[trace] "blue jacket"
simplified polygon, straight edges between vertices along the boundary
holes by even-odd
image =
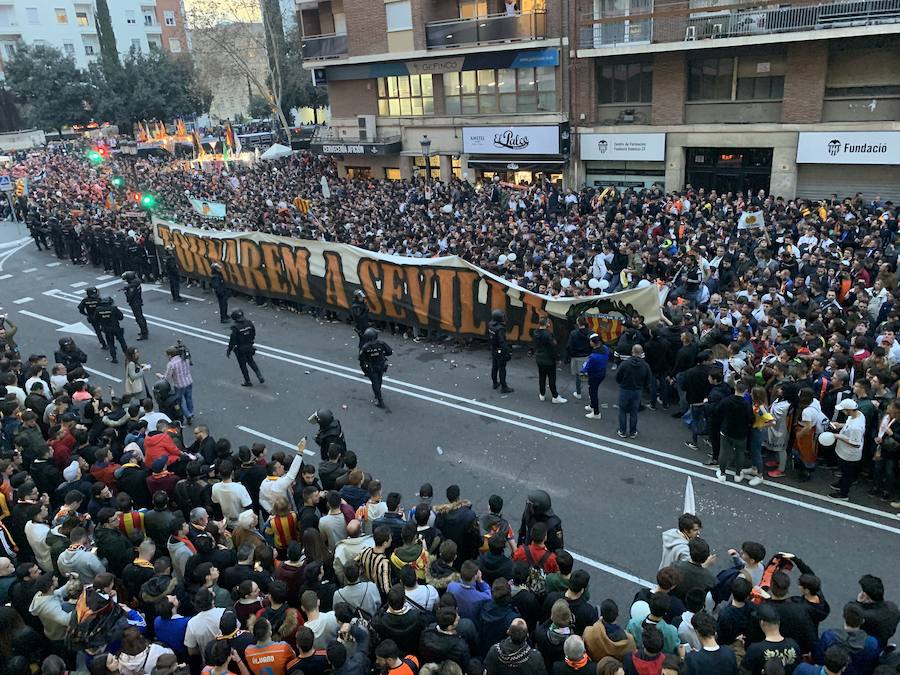
[[[843,629],[831,629],[824,631],[813,651],[813,655],[817,664],[824,664],[824,652],[833,644],[837,644],[850,656],[850,662],[843,675],[870,675],[878,664],[880,651],[877,639],[862,630],[849,630]]]
[[[485,602],[492,600],[491,588],[485,582],[469,583],[459,581],[450,583],[446,590],[453,595],[457,602],[457,610],[460,617],[467,618],[477,623],[479,619],[481,605]]]
[[[605,345],[597,346],[588,357],[580,372],[585,373],[591,378],[605,378],[606,374],[609,356],[609,350]]]

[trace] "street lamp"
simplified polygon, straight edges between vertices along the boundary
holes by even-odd
[[[427,183],[431,183],[431,171],[430,160],[431,152],[430,154],[431,140],[424,134],[420,142],[423,157],[425,161],[426,171],[426,177]]]
[[[135,165],[138,157],[138,146],[136,142],[128,141],[120,145],[120,151],[122,155],[128,158],[127,163],[130,169],[135,188],[138,188],[138,179]]]

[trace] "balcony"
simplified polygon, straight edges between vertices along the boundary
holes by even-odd
[[[402,137],[398,135],[377,135],[373,138],[362,140],[354,139],[339,135],[332,129],[326,129],[319,127],[310,142],[310,151],[316,154],[333,155],[379,156],[396,155],[402,150]]]
[[[445,48],[518,41],[540,40],[546,38],[546,11],[539,11],[514,15],[499,14],[467,19],[457,19],[426,23],[426,45],[428,50],[436,50]]]
[[[301,49],[304,60],[319,60],[337,58],[347,54],[347,34],[328,34],[326,35],[306,36],[302,38]]]
[[[686,8],[683,4],[663,6],[658,4],[652,8],[634,7],[643,0],[633,1],[631,12],[609,12],[598,18],[588,15],[583,17],[579,35],[579,49],[595,49],[684,42],[686,48],[693,47],[695,42],[731,38],[741,38],[806,31],[827,31],[831,29],[860,27],[900,23],[900,0],[852,0],[819,4],[797,4],[790,6],[778,6],[778,0],[718,5],[707,2],[706,6]]]

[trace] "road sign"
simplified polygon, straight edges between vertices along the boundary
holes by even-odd
[[[9,192],[13,191],[13,183],[11,177],[8,175],[0,175],[0,191]]]

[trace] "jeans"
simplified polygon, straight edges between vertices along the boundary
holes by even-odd
[[[733,468],[736,474],[747,466],[746,454],[747,442],[747,438],[737,439],[729,437],[724,434],[720,434],[719,470],[724,473],[729,468]]]
[[[556,386],[556,364],[546,365],[538,364],[539,390],[541,397],[545,395],[548,383],[552,397],[555,398],[559,395]]]
[[[661,373],[654,373],[651,378],[650,387],[651,404],[655,404],[657,399],[661,400],[663,405],[667,405],[669,402],[669,387],[666,375]]]
[[[620,389],[619,394],[619,398],[618,425],[620,434],[637,434],[638,413],[640,404],[641,394],[641,390],[624,389]]]
[[[605,378],[603,377],[597,377],[589,376],[588,381],[588,390],[591,408],[594,414],[599,414],[599,403],[598,390],[599,386]]]
[[[873,470],[874,486],[889,494],[893,491],[895,483],[896,458],[885,458],[883,455],[880,459],[873,460]]]
[[[684,414],[688,409],[688,405],[686,397],[686,392],[683,386],[683,372],[676,374],[675,378],[676,388],[678,395],[679,405],[680,409]]]
[[[192,397],[192,384],[190,384],[185,387],[176,387],[175,392],[182,404],[182,411],[185,417],[189,418],[194,416],[194,411]]]
[[[847,461],[838,457],[838,465],[841,472],[841,477],[838,482],[838,491],[841,496],[849,496],[850,489],[855,481],[857,472],[861,461]]]
[[[580,395],[582,392],[582,383],[580,371],[587,359],[587,357],[571,357],[570,371],[573,375],[574,383],[574,392]]]
[[[766,431],[762,428],[752,428],[750,436],[750,458],[751,466],[756,468],[761,475],[764,470],[762,458],[762,442]]]

